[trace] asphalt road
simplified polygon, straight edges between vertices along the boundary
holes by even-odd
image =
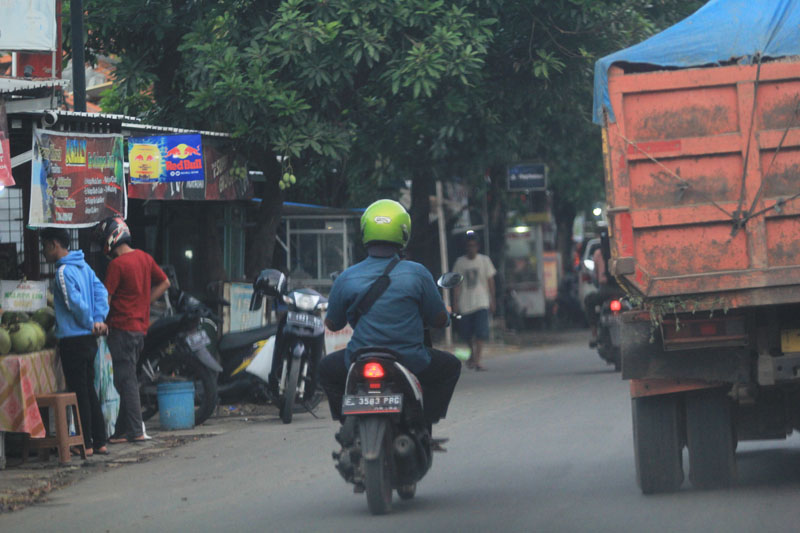
[[[739,484],[730,490],[701,492],[690,489],[687,482],[678,494],[641,496],[635,484],[628,391],[626,385],[580,339],[571,344],[490,359],[488,373],[464,372],[447,420],[438,425],[438,434],[450,436],[449,452],[436,455],[432,470],[419,486],[416,500],[396,503],[392,515],[377,517],[369,515],[364,495],[355,495],[334,470],[330,454],[334,447],[334,423],[301,415],[288,427],[276,420],[247,424],[227,434],[193,443],[160,458],[103,473],[52,494],[49,501],[12,514],[0,515],[0,530],[6,533],[21,531],[325,531],[726,531],[784,531],[796,528],[800,518],[800,439],[739,444]]]

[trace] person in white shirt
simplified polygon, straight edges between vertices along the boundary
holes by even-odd
[[[481,364],[481,357],[484,345],[489,336],[489,313],[494,313],[496,309],[495,284],[494,278],[496,270],[491,260],[488,256],[478,253],[479,245],[477,235],[471,231],[466,234],[466,255],[459,257],[455,263],[453,270],[464,276],[464,282],[454,289],[454,312],[462,315],[459,324],[460,336],[470,345],[471,355],[466,367],[478,370],[486,370]]]

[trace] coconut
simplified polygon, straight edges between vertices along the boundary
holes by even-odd
[[[35,351],[37,347],[39,335],[35,328],[31,327],[31,323],[27,322],[23,322],[11,326],[9,332],[13,351],[20,354]]]
[[[55,323],[55,312],[53,308],[48,307],[44,307],[39,309],[32,314],[31,319],[37,323],[46,331],[52,328]]]
[[[44,348],[46,340],[46,333],[39,323],[32,321],[26,324],[26,325],[32,328],[36,333],[37,337],[36,341],[36,345],[34,351],[40,350]]]
[[[0,355],[4,355],[8,354],[11,350],[12,345],[9,333],[6,329],[0,327]]]
[[[4,312],[0,321],[2,325],[9,326],[17,323],[26,322],[30,320],[29,314],[22,312],[18,312],[8,311]]]

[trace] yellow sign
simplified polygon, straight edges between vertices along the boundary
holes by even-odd
[[[781,349],[783,353],[787,353],[800,352],[800,329],[793,329],[789,330],[781,330]]]
[[[130,150],[129,154],[130,170],[131,178],[142,180],[157,180],[161,174],[161,166],[162,158],[160,149],[157,145],[149,144],[135,144]]]

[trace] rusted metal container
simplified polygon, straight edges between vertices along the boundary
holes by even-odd
[[[727,309],[800,302],[800,57],[761,64],[628,73],[616,65],[609,70],[609,94],[616,121],[604,120],[603,145],[612,242],[611,270],[630,290],[650,299],[671,299],[685,302],[686,309]]]

